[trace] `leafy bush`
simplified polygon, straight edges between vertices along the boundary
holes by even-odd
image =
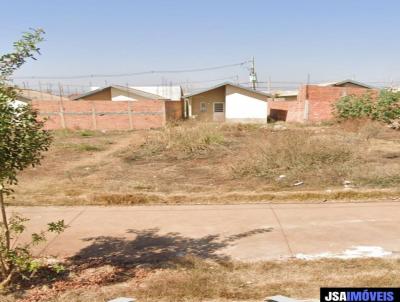
[[[336,114],[340,119],[347,119],[356,118],[371,117],[373,110],[374,105],[372,98],[370,94],[366,94],[362,96],[358,96],[350,95],[343,97],[335,104]]]
[[[65,227],[63,220],[48,225],[47,231],[32,234],[30,243],[24,244],[15,242],[19,235],[24,232],[25,228],[24,224],[27,220],[18,216],[7,218],[5,198],[13,192],[11,185],[18,185],[17,173],[30,166],[39,165],[42,158],[42,152],[47,151],[52,140],[50,133],[43,129],[44,122],[38,120],[38,112],[28,104],[20,105],[16,104],[17,89],[10,84],[10,78],[15,71],[24,64],[28,58],[34,58],[34,55],[39,53],[39,49],[36,45],[43,40],[43,30],[39,29],[23,34],[22,39],[14,43],[14,52],[2,55],[0,59],[0,208],[1,212],[0,235],[0,290],[7,288],[16,277],[29,278],[41,267],[40,262],[32,257],[31,247],[45,241],[45,232],[62,232]]]
[[[42,231],[38,233],[32,233],[30,236],[30,241],[24,244],[12,245],[8,249],[5,234],[7,230],[4,224],[1,224],[0,231],[2,240],[0,240],[0,253],[1,267],[0,272],[3,277],[1,284],[3,287],[14,280],[13,279],[18,276],[20,278],[25,279],[29,279],[33,278],[38,270],[44,266],[42,262],[32,256],[31,248],[45,242],[47,233],[54,233],[59,234],[64,231],[67,226],[65,225],[64,220],[60,220],[60,221],[48,223],[46,231]],[[17,240],[26,230],[25,223],[29,220],[14,214],[8,221],[9,233],[9,241]],[[48,267],[56,272],[62,271],[62,267],[56,263]]]
[[[382,90],[376,103],[373,113],[372,117],[377,120],[389,123],[396,119],[400,118],[400,92],[395,92],[387,90]]]
[[[334,109],[335,115],[340,119],[344,120],[358,118],[367,118],[389,123],[393,122],[395,120],[400,118],[400,92],[396,92],[388,90],[382,90],[376,100],[372,96],[371,94],[365,94],[361,96],[350,95],[343,97],[335,104]]]

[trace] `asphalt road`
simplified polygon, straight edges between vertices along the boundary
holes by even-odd
[[[49,237],[48,244],[37,249],[36,254],[66,257],[77,255],[84,257],[133,257],[139,261],[151,257],[169,257],[177,255],[194,254],[206,257],[229,257],[242,260],[263,260],[293,257],[310,259],[325,256],[342,258],[368,256],[379,256],[396,257],[400,255],[400,202],[378,202],[372,203],[279,204],[208,205],[103,207],[94,206],[82,207],[10,207],[8,211],[18,213],[31,219],[28,225],[30,231],[37,231],[46,226],[47,222],[63,219],[70,227],[61,235]],[[18,238],[19,242],[26,240],[25,236]]]

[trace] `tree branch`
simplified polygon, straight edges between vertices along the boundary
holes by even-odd
[[[7,252],[10,248],[10,233],[6,213],[4,201],[4,194],[1,184],[0,195],[0,204],[2,217],[2,221],[5,229],[6,247]]]

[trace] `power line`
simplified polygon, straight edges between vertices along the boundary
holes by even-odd
[[[167,85],[165,86],[172,85],[176,85],[195,84],[206,83],[220,81],[224,81],[231,80],[236,81],[240,78],[239,77],[238,75],[232,75],[234,76],[219,78],[205,80],[191,81],[190,80],[186,81],[172,81]],[[37,87],[41,85],[45,86],[49,86],[58,85],[61,83],[55,82],[45,82],[29,83],[29,81],[25,82],[22,82],[22,86],[23,85],[29,84],[30,87]],[[91,84],[66,84],[61,82],[62,86],[71,87],[84,87],[99,86],[95,84],[97,83]],[[158,83],[150,83],[152,84],[141,85],[144,86],[163,86],[162,84]],[[119,83],[108,83],[108,85],[122,85]],[[139,85],[133,84],[130,86],[141,86]]]
[[[233,80],[237,80],[239,77],[238,75],[234,75],[234,76],[227,77],[214,79],[206,80],[193,81],[189,81],[185,82],[186,81],[176,82],[171,82],[175,85],[184,84],[192,84],[205,83],[219,81]]]
[[[64,76],[28,76],[14,77],[14,79],[74,79],[93,78],[124,77],[141,75],[152,74],[163,74],[184,73],[199,72],[215,70],[222,69],[239,66],[243,66],[251,61],[243,61],[243,62],[231,64],[215,66],[211,67],[190,69],[174,70],[155,70],[139,72],[130,73],[114,74],[96,74],[86,75]]]

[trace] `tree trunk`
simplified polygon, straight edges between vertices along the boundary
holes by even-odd
[[[0,190],[0,206],[1,208],[2,220],[5,230],[6,247],[7,251],[10,249],[10,233],[6,213],[4,201],[4,194],[3,190]]]

